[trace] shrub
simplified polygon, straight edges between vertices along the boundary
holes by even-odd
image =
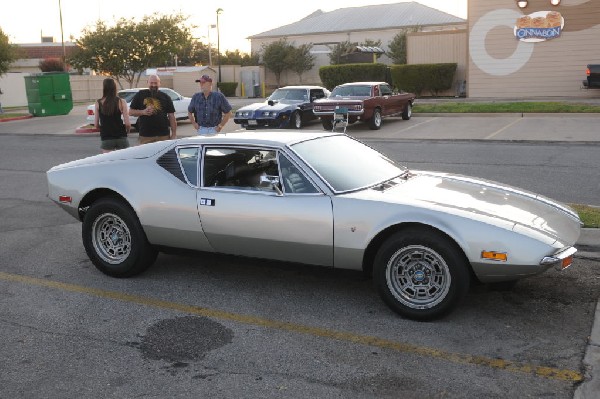
[[[457,63],[441,63],[439,64],[422,64],[400,65],[395,65],[391,67],[391,76],[394,87],[401,89],[405,91],[412,92],[419,96],[426,90],[430,92],[432,96],[437,96],[439,92],[451,89],[457,67]]]
[[[218,81],[217,86],[222,93],[227,97],[230,97],[235,96],[238,83],[236,82],[219,82]]]
[[[60,58],[48,58],[44,59],[39,62],[39,67],[42,72],[64,72],[65,70],[65,66],[63,62]]]
[[[384,64],[376,63],[362,63],[358,64],[349,64],[322,66],[319,70],[319,75],[323,84],[327,89],[331,90],[338,85],[345,83],[363,81],[386,81],[387,71],[388,67]]]

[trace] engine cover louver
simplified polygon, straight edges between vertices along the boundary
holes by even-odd
[[[177,156],[175,149],[172,149],[161,156],[157,160],[157,164],[166,170],[174,176],[186,184],[186,180],[181,169]]]

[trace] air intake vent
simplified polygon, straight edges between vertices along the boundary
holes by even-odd
[[[180,166],[175,149],[173,149],[162,155],[157,161],[157,164],[166,170],[180,180],[186,184],[186,181]]]

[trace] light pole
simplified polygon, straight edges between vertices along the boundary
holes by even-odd
[[[64,65],[66,61],[66,53],[64,41],[63,25],[62,14],[61,2],[60,0],[58,1],[59,9],[60,26],[61,32],[61,40],[62,46],[63,58],[62,60]]]
[[[218,52],[217,55],[218,69],[219,73],[218,82],[221,83],[221,72],[220,51],[220,40],[219,19],[219,15],[223,12],[223,8],[218,8],[216,11],[217,18],[217,22],[216,26],[217,30],[217,48]]]
[[[211,24],[209,25],[208,26],[208,33],[207,37],[208,43],[208,49],[209,65],[212,66],[212,54],[211,49],[212,45],[210,39],[210,29],[215,28],[216,28],[216,26],[215,24]]]

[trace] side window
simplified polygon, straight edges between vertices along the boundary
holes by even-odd
[[[176,101],[180,99],[179,98],[175,92],[171,90],[164,90],[164,93],[168,95],[171,99],[172,101]]]
[[[381,95],[383,96],[388,95],[392,95],[392,91],[390,87],[387,85],[381,85],[380,91],[381,89]]]
[[[207,148],[204,156],[203,173],[203,185],[206,187],[218,187],[247,190],[273,191],[272,182],[278,182],[278,165],[275,151],[266,149],[231,148],[221,147]]]
[[[302,193],[306,194],[319,193],[317,189],[291,161],[284,155],[280,153],[279,158],[279,163],[281,171],[281,178],[285,194],[291,194]]]
[[[180,148],[178,151],[178,155],[180,163],[186,177],[191,185],[198,186],[198,147],[194,147],[192,148]]]
[[[311,98],[311,102],[315,100],[316,99],[324,98],[325,96],[324,92],[321,90],[317,89],[315,90],[311,90],[311,95],[310,93]]]

